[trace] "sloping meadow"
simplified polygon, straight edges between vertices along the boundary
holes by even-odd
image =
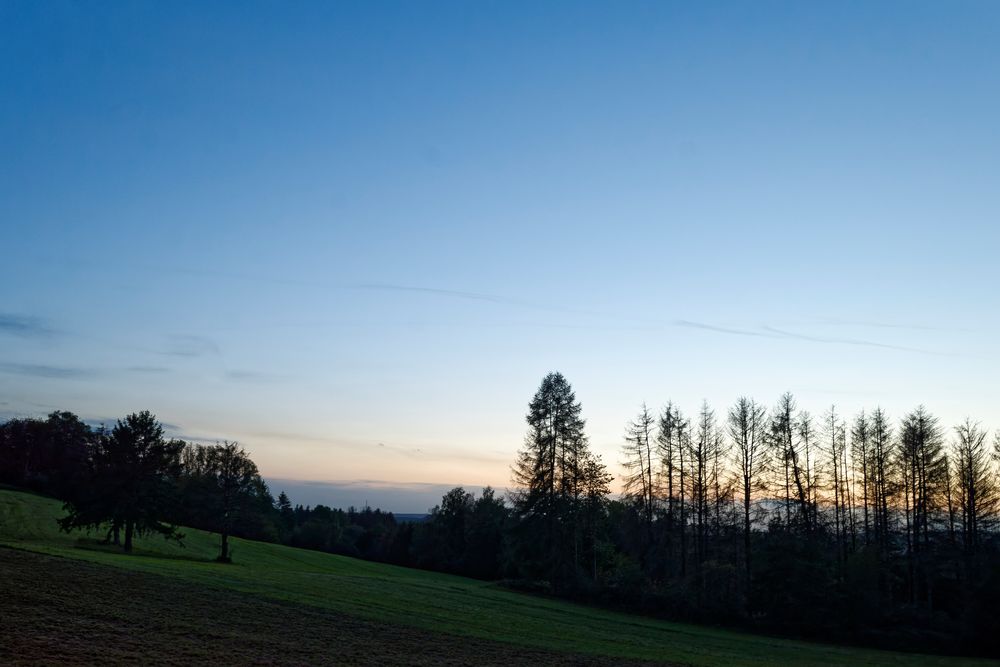
[[[103,543],[103,533],[59,533],[55,520],[63,514],[58,501],[13,490],[0,490],[0,545],[73,561],[48,558],[30,561],[8,555],[0,560],[5,579],[22,581],[20,605],[52,607],[43,600],[24,601],[32,587],[23,587],[24,581],[50,582],[64,569],[82,584],[64,589],[70,605],[80,606],[86,598],[102,601],[117,574],[133,588],[153,587],[158,623],[146,624],[153,636],[167,637],[172,599],[177,599],[176,612],[214,623],[228,605],[251,605],[254,599],[270,612],[255,613],[252,626],[203,633],[209,655],[213,636],[224,645],[254,646],[238,638],[245,635],[295,636],[298,631],[287,622],[297,614],[330,614],[327,624],[355,627],[351,638],[368,638],[370,652],[357,644],[341,657],[348,662],[421,662],[420,653],[386,653],[388,644],[404,645],[411,640],[430,646],[427,661],[468,663],[466,648],[476,647],[482,663],[497,663],[625,660],[698,665],[984,665],[990,662],[857,649],[771,638],[633,616],[513,592],[490,583],[259,542],[233,539],[233,564],[215,563],[218,537],[199,531],[186,529],[182,546],[156,537],[139,540],[131,556]],[[294,652],[285,654],[290,662],[335,661],[336,645],[320,642],[311,658]],[[54,646],[66,640],[57,636],[26,638],[19,632],[22,647]],[[86,604],[73,618],[113,611],[116,603],[109,599],[88,608]],[[19,614],[8,595],[0,603],[4,618]],[[51,602],[53,590],[51,585],[33,587]],[[259,659],[283,661],[262,649]],[[124,652],[121,660],[153,656]],[[196,590],[201,597],[194,603],[184,603]],[[202,649],[186,646],[191,658]],[[215,611],[210,603],[214,595],[220,601]],[[137,584],[134,573],[149,575]],[[163,593],[164,585],[175,593]]]

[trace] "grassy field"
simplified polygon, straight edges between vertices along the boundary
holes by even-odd
[[[610,665],[611,658],[528,649],[511,644],[450,635],[399,625],[386,625],[300,604],[274,601],[255,595],[193,585],[177,578],[121,570],[112,567],[0,547],[0,573],[6,574],[0,613],[0,665],[159,664],[185,666],[195,664],[373,664],[506,666],[523,661],[543,665]]]
[[[214,624],[227,615],[213,611],[213,602],[244,611],[231,614],[250,625],[213,629],[203,643],[185,648],[195,660],[199,650],[215,650],[231,644],[267,662],[314,663],[350,640],[342,661],[394,663],[447,662],[487,664],[581,662],[649,661],[696,665],[965,665],[997,663],[847,648],[786,640],[660,621],[520,594],[483,582],[262,543],[233,540],[234,565],[215,564],[216,537],[188,529],[184,548],[156,537],[140,541],[134,554],[126,555],[98,543],[97,536],[59,534],[54,520],[62,513],[57,502],[26,493],[0,490],[0,545],[72,561],[6,551],[0,562],[4,580],[19,580],[22,608],[45,607],[43,589],[52,596],[55,581],[85,582],[66,589],[66,597],[81,609],[62,620],[84,618],[88,628],[104,622],[108,633],[144,619],[142,614],[106,619],[99,610],[116,605],[100,602],[114,583],[148,589],[156,603],[143,607],[159,621],[145,623],[151,637],[173,636],[158,625],[210,619]],[[310,639],[287,644],[288,621],[301,617]],[[0,618],[24,617],[24,610],[14,609],[9,596],[0,600]],[[330,632],[339,627],[355,628],[342,637],[318,633],[319,626]],[[22,622],[23,632],[46,625]],[[30,641],[47,645],[55,642],[36,637]],[[318,650],[307,658],[300,650]],[[240,641],[243,635],[254,638],[254,642]],[[36,589],[39,600],[30,599]]]

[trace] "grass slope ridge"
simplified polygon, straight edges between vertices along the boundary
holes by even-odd
[[[95,536],[59,534],[55,521],[62,514],[58,502],[30,494],[0,490],[0,545],[174,578],[178,581],[225,589],[316,608],[369,622],[504,643],[528,649],[709,666],[736,665],[751,667],[774,665],[986,665],[992,662],[839,647],[766,637],[655,620],[516,593],[489,583],[259,542],[233,540],[234,565],[216,564],[217,538],[200,531],[186,530],[185,549],[156,537],[139,541],[132,556],[99,545]]]

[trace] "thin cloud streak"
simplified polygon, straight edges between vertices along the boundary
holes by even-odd
[[[669,324],[673,326],[747,337],[797,340],[817,343],[862,346],[940,356],[963,356],[955,354],[861,339],[801,334],[765,325],[755,329],[731,327],[684,319],[676,319],[667,323],[644,320],[606,313],[581,310],[528,301],[497,294],[426,286],[371,282],[353,283],[327,283],[320,281],[285,279],[255,274],[198,269],[143,265],[144,270],[167,271],[181,274],[198,275],[303,287],[317,287],[329,289],[375,291],[430,295],[446,298],[475,301],[602,318],[620,323],[609,328],[631,328]],[[195,336],[175,336],[172,349],[162,354],[189,357],[220,353],[218,347],[210,340]],[[866,326],[880,328],[918,330],[947,330],[935,327],[821,317],[831,326]],[[577,325],[562,323],[546,323],[538,326],[566,328],[601,328],[594,325]],[[229,379],[247,379],[236,376]]]
[[[377,443],[377,447],[381,449],[390,451],[409,457],[418,458],[423,454],[423,450],[419,448],[409,448],[387,445],[382,442]]]
[[[769,333],[739,329],[717,326],[705,323],[686,320],[675,320],[673,324],[680,327],[691,328],[727,334],[753,337],[776,338],[783,337],[773,333]]]
[[[224,376],[227,380],[240,383],[259,383],[266,384],[275,382],[284,379],[283,376],[262,372],[243,370],[231,370],[225,372]]]
[[[165,272],[177,274],[210,277],[298,287],[329,289],[394,292],[424,294],[462,300],[484,301],[498,304],[561,312],[595,315],[601,314],[529,301],[503,295],[422,285],[410,285],[391,283],[369,282],[359,282],[349,283],[281,278],[260,274],[220,271],[208,269],[196,269],[152,264],[132,265],[139,270],[161,274]],[[71,263],[90,268],[104,268],[96,263],[76,258]]]
[[[506,452],[495,452],[496,456],[431,444],[431,445],[410,446],[388,443],[384,440],[372,440],[343,437],[336,435],[321,435],[302,433],[267,431],[242,432],[246,441],[251,442],[259,440],[270,441],[281,441],[316,444],[345,450],[362,452],[376,450],[384,451],[388,455],[397,455],[411,459],[418,459],[427,463],[463,461],[493,464],[508,462],[509,456]]]
[[[803,334],[776,329],[765,325],[764,329],[787,338],[811,342],[863,346],[933,355],[944,356],[958,356],[953,354],[890,344],[858,339],[816,336]]]
[[[856,320],[826,317],[819,317],[816,321],[826,324],[837,326],[851,326],[922,331],[955,332],[969,332],[973,330],[967,328],[953,327],[947,327],[913,324],[894,323],[863,320]]]
[[[376,446],[381,449],[387,450],[409,458],[418,459],[429,462],[445,462],[464,461],[479,464],[494,464],[507,462],[509,458],[505,453],[501,455],[493,456],[463,451],[445,447],[445,448],[433,446],[411,447],[388,445],[380,441]]]
[[[786,339],[825,344],[836,344],[871,347],[939,356],[962,356],[953,353],[943,352],[860,339],[811,335],[793,332],[765,325],[758,331],[725,327],[699,322],[684,320],[674,320],[673,325],[681,327],[692,328],[726,334],[753,337],[759,337],[775,339]]]
[[[0,372],[10,374],[49,379],[91,379],[98,376],[99,372],[93,369],[54,366],[41,364],[28,364],[9,362],[0,362]]]
[[[171,372],[169,368],[158,366],[132,366],[125,369],[128,373],[145,374],[163,374]]]
[[[167,348],[159,353],[169,356],[184,357],[192,358],[213,355],[219,355],[221,352],[219,346],[212,340],[203,336],[193,335],[175,335],[170,337]]]
[[[472,292],[423,286],[374,283],[359,283],[340,286],[347,289],[404,292],[409,293],[419,293],[470,300],[485,301],[494,303],[524,306],[536,308],[548,308],[550,307],[493,294]]]
[[[9,313],[0,313],[0,333],[23,338],[45,338],[53,335],[57,332],[43,320],[37,317],[21,315]]]

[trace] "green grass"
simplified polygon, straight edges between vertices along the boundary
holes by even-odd
[[[305,605],[276,601],[260,596],[213,587],[193,585],[179,578],[150,574],[8,548],[0,548],[0,572],[3,581],[0,616],[0,664],[9,667],[35,665],[167,665],[185,667],[194,664],[231,665],[310,665],[314,664],[455,666],[506,667],[518,663],[572,667],[613,665],[624,667],[618,659],[527,649],[518,645],[450,635],[399,625],[388,625]]]
[[[138,541],[135,553],[129,556],[97,543],[98,535],[67,535],[57,531],[56,520],[62,513],[58,502],[31,494],[0,489],[0,545],[173,578],[181,582],[245,593],[275,601],[298,604],[385,626],[462,636],[530,649],[698,665],[955,665],[996,664],[992,662],[878,651],[794,641],[650,619],[516,593],[489,583],[246,540],[233,540],[234,565],[215,564],[217,537],[188,529],[184,548],[156,537]]]

